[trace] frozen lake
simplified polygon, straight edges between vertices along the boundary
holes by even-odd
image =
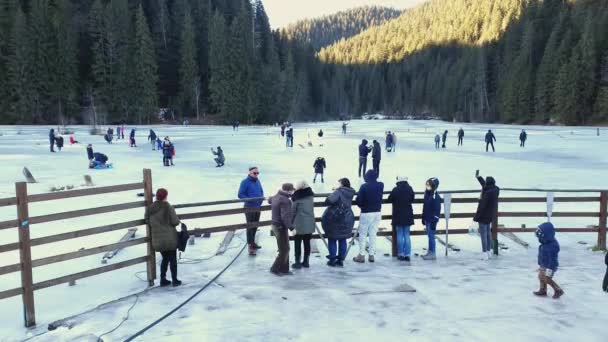
[[[536,242],[533,234],[517,234],[532,245],[528,250],[503,237],[498,238],[510,248],[498,259],[487,262],[478,261],[479,239],[468,235],[449,238],[463,250],[430,264],[415,259],[409,268],[382,256],[375,266],[346,264],[344,270],[337,271],[326,268],[323,257],[313,259],[312,269],[287,279],[277,279],[267,272],[276,249],[265,228],[261,239],[265,248],[255,260],[243,255],[215,286],[139,340],[186,340],[196,335],[207,341],[315,340],[322,335],[333,341],[343,341],[413,337],[417,340],[474,341],[501,340],[566,341],[576,337],[588,341],[605,341],[605,326],[600,318],[608,307],[608,296],[599,289],[604,270],[603,255],[588,250],[596,242],[596,234],[557,234],[562,247],[557,280],[567,292],[559,301],[531,297],[536,285]],[[464,146],[458,148],[456,134],[461,125],[434,121],[351,121],[346,135],[341,135],[340,122],[294,125],[295,148],[287,148],[276,127],[243,127],[236,133],[229,127],[153,126],[159,136],[170,136],[176,148],[175,167],[163,167],[161,154],[146,143],[149,127],[137,127],[138,148],[129,148],[125,139],[108,145],[101,136],[89,136],[87,127],[75,127],[75,136],[82,144],[69,147],[68,138],[62,153],[48,153],[48,128],[32,126],[14,127],[0,126],[0,198],[14,196],[14,182],[24,180],[20,170],[27,165],[39,183],[28,185],[29,194],[47,192],[52,186],[81,185],[85,174],[91,175],[96,185],[111,185],[141,181],[143,167],[152,169],[154,188],[168,188],[170,202],[175,204],[236,198],[237,187],[251,165],[258,165],[266,194],[273,194],[282,183],[305,179],[312,182],[314,158],[322,155],[327,160],[326,183],[313,185],[315,193],[329,192],[339,178],[348,176],[356,189],[360,184],[357,175],[357,147],[361,139],[378,140],[384,145],[384,131],[391,130],[397,133],[397,153],[383,153],[380,179],[390,191],[398,174],[407,176],[416,191],[422,191],[428,177],[439,177],[441,190],[479,189],[473,172],[494,176],[501,187],[515,188],[608,189],[605,171],[608,164],[608,130],[598,137],[595,128],[529,126],[527,148],[520,148],[518,138],[522,127],[498,125],[462,125],[465,131]],[[145,264],[79,281],[77,287],[59,286],[36,292],[38,330],[27,332],[22,327],[21,297],[0,301],[0,341],[18,341],[43,330],[47,323],[93,308],[97,305],[144,290],[147,284],[134,276],[145,277]],[[230,253],[204,262],[180,266],[180,275],[186,286],[166,294],[158,288],[141,295],[126,324],[103,340],[122,340],[184,300],[229,262],[242,241],[235,239]],[[88,333],[97,336],[117,325],[134,300],[129,298],[83,318],[72,330],[60,329],[32,340],[84,340]],[[131,210],[103,216],[94,216],[31,226],[32,238],[141,218],[143,210]],[[30,207],[30,216],[138,200],[133,192],[52,202]],[[117,241],[125,232],[120,231],[33,248],[33,259]],[[100,266],[101,254],[34,269],[34,282]],[[88,170],[85,144],[92,143],[95,150],[108,155],[115,167],[110,170]],[[223,237],[215,233],[210,240],[201,240],[183,256],[194,259],[210,257]],[[242,222],[242,216],[229,218],[185,221],[191,228]],[[556,226],[583,227],[597,223],[595,219],[555,219]],[[222,146],[226,156],[226,167],[216,168],[209,148]],[[19,272],[0,277],[0,291],[19,286]],[[497,137],[496,153],[486,153],[483,138],[489,128]],[[118,255],[112,260],[122,261],[145,254],[142,244]],[[557,204],[555,210],[598,211],[588,204]],[[448,129],[447,149],[435,151],[434,135]],[[16,229],[0,230],[0,245],[17,241]],[[541,222],[535,219],[509,219],[500,224],[533,226]],[[18,253],[3,253],[0,267],[18,262]],[[0,221],[15,219],[15,208],[0,208]],[[395,287],[405,283],[417,289],[416,293],[389,292]],[[450,228],[469,228],[471,220],[454,220]],[[414,238],[413,250],[419,253],[426,244],[424,238]],[[379,252],[388,254],[391,245],[382,237]],[[543,211],[544,204],[537,205],[513,209]],[[321,148],[315,133],[322,128],[325,134]],[[474,206],[453,207],[452,212],[470,211]],[[363,290],[382,293],[369,295],[352,295]],[[319,241],[320,257],[325,255],[324,247]],[[380,227],[390,227],[390,222],[383,222]],[[308,147],[309,135],[314,147]]]

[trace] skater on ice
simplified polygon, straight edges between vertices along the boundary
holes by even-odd
[[[151,233],[152,247],[156,252],[160,252],[162,259],[160,269],[160,286],[163,287],[170,285],[179,286],[183,283],[177,277],[177,263],[178,234],[176,227],[181,223],[173,206],[167,201],[168,193],[166,189],[161,188],[156,191],[155,202],[146,208],[145,217],[146,224],[149,225]],[[166,276],[168,268],[170,269],[172,281],[167,280]]]
[[[477,170],[475,175],[482,188],[482,190],[474,220],[479,224],[479,233],[481,238],[482,252],[482,259],[487,260],[491,258],[492,244],[492,237],[491,226],[498,214],[498,202],[500,190],[496,185],[495,179],[490,176],[486,177],[485,179],[479,175],[479,170]]]
[[[446,148],[446,144],[448,133],[448,132],[449,131],[445,130],[442,136],[442,148],[444,149]]]
[[[86,149],[88,158],[89,162],[90,161],[94,159],[94,153],[93,149],[92,144],[88,144]]]
[[[361,210],[358,233],[359,253],[353,260],[358,263],[365,263],[365,257],[366,247],[369,239],[368,260],[371,264],[375,261],[376,243],[376,238],[378,230],[378,226],[381,220],[381,209],[384,187],[383,183],[377,181],[378,175],[374,170],[370,170],[364,175],[365,182],[360,188],[356,198],[356,204]]]
[[[441,206],[442,200],[437,191],[439,184],[439,180],[436,178],[431,178],[426,181],[426,190],[424,195],[422,219],[422,223],[425,227],[428,239],[428,246],[427,253],[421,257],[425,260],[436,260],[436,253],[435,232],[441,213]]]
[[[286,147],[293,147],[294,137],[293,129],[291,126],[286,132]]]
[[[290,183],[284,183],[277,194],[269,198],[268,202],[271,206],[271,227],[277,240],[278,254],[270,270],[270,272],[278,276],[291,275],[289,260],[290,245],[289,234],[289,230],[293,229],[292,203],[290,198],[294,191],[294,186]]]
[[[164,140],[162,148],[163,154],[163,165],[166,166],[174,166],[173,161],[174,147],[169,138],[170,137],[165,137]]]
[[[136,146],[135,133],[135,129],[131,129],[129,137],[129,146],[132,147],[138,147]]]
[[[408,182],[408,178],[403,176],[396,176],[396,185],[391,192],[388,198],[387,202],[392,204],[392,223],[393,231],[397,232],[393,236],[396,240],[398,260],[410,262],[411,248],[410,228],[414,224],[413,203],[415,198],[415,194]]]
[[[347,251],[347,239],[353,238],[353,230],[355,223],[355,218],[351,207],[355,191],[352,187],[348,178],[343,178],[338,181],[337,187],[333,191],[333,193],[326,198],[325,202],[328,206],[322,215],[321,222],[324,234],[328,241],[328,248],[329,252],[327,265],[331,267],[343,267]]]
[[[256,200],[244,201],[244,207],[247,208],[260,208],[263,202],[264,193],[262,185],[259,179],[259,175],[260,173],[258,167],[254,166],[249,168],[249,174],[241,183],[238,192],[238,199],[245,199],[256,198]],[[256,232],[258,228],[256,227],[247,228],[247,243],[249,247],[249,255],[255,255],[257,250],[261,248],[261,246],[257,245],[255,241]],[[260,219],[260,210],[256,211],[250,211],[245,213],[246,223],[257,224]]]
[[[520,143],[520,147],[525,147],[525,144],[527,139],[527,135],[526,131],[522,129],[522,130],[519,137]]]
[[[156,150],[158,150],[162,152],[162,145],[163,143],[161,139],[157,135],[156,142]]]
[[[154,130],[150,129],[149,131],[148,140],[151,144],[152,146],[152,150],[155,150],[155,146],[157,138],[157,136]]]
[[[58,135],[56,138],[56,145],[59,153],[62,149],[64,144],[64,139],[62,135]]]
[[[292,208],[293,216],[293,224],[292,226],[295,230],[294,242],[295,258],[295,262],[292,266],[294,269],[309,268],[309,262],[311,251],[311,239],[316,227],[314,209],[314,193],[306,181],[302,180],[295,184],[295,191],[291,197],[293,204]],[[302,255],[302,244],[304,252]]]
[[[439,134],[437,133],[435,136],[434,140],[435,142],[435,149],[438,150],[440,149],[440,142],[441,138]]]
[[[458,146],[462,146],[463,144],[464,132],[463,128],[460,128],[458,132]]]
[[[359,154],[359,162],[358,175],[360,179],[366,173],[367,161],[368,154],[372,151],[372,147],[368,145],[368,141],[364,138],[358,148]]]
[[[343,122],[342,127],[342,133],[344,136],[347,132],[347,125],[349,125],[345,122]]]
[[[216,167],[223,167],[225,162],[224,152],[223,151],[221,147],[222,146],[218,146],[216,152],[212,147],[211,150],[212,154],[216,156],[217,157],[213,159],[216,163]]]
[[[496,138],[494,134],[491,130],[488,130],[485,137],[486,147],[486,152],[490,151],[489,150],[489,149],[490,144],[494,153],[495,151],[494,142],[496,142]]]
[[[393,141],[394,137],[390,130],[386,134],[385,142],[385,146],[386,152],[392,152],[393,148]]]
[[[564,293],[563,289],[553,280],[559,264],[558,259],[560,248],[559,244],[555,237],[555,229],[552,223],[547,222],[540,225],[536,231],[536,235],[540,243],[538,251],[538,277],[540,282],[540,286],[539,290],[534,292],[534,295],[541,297],[547,296],[547,285],[549,285],[554,291],[553,299],[559,299]]]
[[[50,129],[49,134],[49,138],[50,152],[55,152],[54,148],[55,144],[55,136],[54,129]]]
[[[110,143],[111,144],[113,140],[113,134],[114,136],[113,128],[109,127],[111,128],[108,128],[107,133],[108,139],[108,143]]]
[[[372,159],[373,165],[373,169],[379,177],[380,172],[381,152],[381,147],[378,141],[374,140],[373,139]]]
[[[313,179],[313,183],[316,183],[317,176],[320,175],[321,177],[321,182],[324,183],[324,170],[326,167],[326,162],[324,158],[322,157],[318,157],[315,161],[313,165],[314,170],[315,174]]]

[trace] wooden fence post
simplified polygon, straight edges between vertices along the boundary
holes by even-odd
[[[23,291],[22,297],[23,303],[25,327],[30,327],[35,326],[35,308],[33,288],[32,263],[29,224],[28,196],[27,193],[27,183],[23,182],[16,183],[17,212],[18,218],[18,227],[20,251],[21,275],[21,280]]]
[[[155,252],[152,246],[152,240],[150,227],[146,223],[146,234],[148,239],[147,246],[147,254],[148,258],[147,263],[147,277],[149,286],[153,286],[156,278],[156,263]],[[151,169],[144,169],[143,172],[144,194],[146,207],[151,205],[153,201],[152,178]]]
[[[608,207],[607,209],[608,203],[608,191],[602,191],[600,197],[600,214],[598,232],[597,247],[602,250],[606,250],[606,237],[607,227]]]

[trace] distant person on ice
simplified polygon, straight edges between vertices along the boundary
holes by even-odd
[[[328,206],[323,213],[321,220],[322,227],[324,231],[324,235],[328,240],[328,250],[329,252],[327,265],[331,267],[343,267],[347,251],[347,239],[353,237],[353,230],[355,222],[354,214],[351,207],[353,198],[355,195],[355,190],[351,188],[350,180],[346,178],[343,178],[338,181],[338,185],[334,190],[334,192],[326,198],[325,202]]]
[[[440,147],[440,142],[441,138],[439,134],[436,134],[434,139],[435,143],[435,148],[437,151]]]
[[[347,125],[348,125],[345,121],[342,125],[342,134],[344,134],[344,136],[347,132]]]
[[[491,130],[488,130],[485,137],[486,147],[486,152],[488,152],[488,149],[491,144],[493,152],[495,152],[494,142],[496,141],[496,138],[494,134]]]
[[[155,134],[154,130],[150,129],[148,137],[148,141],[150,142],[152,146],[152,150],[155,150],[155,146],[157,137],[156,132]]]
[[[108,128],[107,132],[108,138],[108,142],[111,143],[112,143],[113,139],[113,128]]]
[[[392,139],[391,152],[395,152],[396,150],[397,139],[395,131],[391,133]]]
[[[425,227],[428,239],[428,246],[427,253],[421,257],[425,260],[435,260],[436,258],[435,251],[436,253],[435,233],[441,212],[441,204],[442,200],[440,196],[437,192],[439,181],[437,178],[431,178],[426,181],[426,190],[424,195],[422,219],[422,223]]]
[[[94,158],[89,161],[89,168],[94,169],[102,169],[111,168],[111,164],[107,164],[108,158],[105,154],[99,153],[95,152],[97,153],[93,153],[93,157]]]
[[[442,137],[442,148],[446,149],[446,142],[447,140],[448,132],[449,131],[445,130]]]
[[[386,135],[385,144],[385,148],[387,152],[392,152],[393,148],[393,141],[394,137],[390,130],[388,131]]]
[[[174,147],[169,138],[170,137],[165,137],[164,140],[162,149],[163,151],[163,162],[164,166],[174,166],[173,161]]]
[[[373,165],[373,169],[379,177],[380,172],[381,152],[381,147],[378,141],[374,140],[373,139],[372,157]]]
[[[88,144],[86,149],[88,158],[89,162],[90,161],[94,159],[94,152],[92,146],[92,144]]]
[[[496,185],[495,178],[488,176],[485,179],[479,175],[479,170],[477,170],[475,175],[482,188],[482,192],[478,204],[477,210],[474,219],[479,225],[479,233],[481,238],[482,248],[482,260],[487,260],[491,258],[492,244],[492,237],[491,226],[498,214],[498,201],[500,189]]]
[[[61,152],[61,148],[62,150],[64,144],[64,140],[63,136],[59,135],[56,138],[56,145],[58,149],[59,152]]]
[[[311,242],[312,235],[315,231],[316,227],[314,209],[314,193],[306,181],[302,180],[295,184],[295,191],[291,197],[293,204],[292,208],[293,218],[293,227],[297,233],[294,236],[295,262],[292,266],[294,269],[309,268],[309,260],[311,252]],[[304,247],[304,252],[302,255],[302,243]]]
[[[458,132],[458,146],[462,146],[463,144],[464,132],[463,128],[460,128]]]
[[[289,258],[290,245],[289,236],[289,230],[293,229],[292,203],[290,198],[294,191],[294,186],[290,183],[284,183],[277,194],[269,198],[268,202],[271,206],[271,220],[272,230],[277,240],[278,254],[269,272],[279,276],[286,275],[291,275],[290,269]]]
[[[368,147],[368,141],[364,138],[358,148],[359,152],[359,162],[358,175],[360,179],[366,173],[367,159],[368,154],[372,151],[372,147]]]
[[[370,170],[364,175],[365,182],[360,188],[357,194],[356,203],[361,210],[358,233],[359,235],[359,254],[352,260],[358,263],[365,263],[365,256],[366,246],[369,238],[368,262],[372,263],[375,262],[376,242],[376,237],[378,230],[378,226],[381,220],[381,209],[384,186],[382,182],[377,181],[378,175],[374,170]]]
[[[289,147],[293,147],[294,137],[293,128],[291,127],[287,130],[286,135],[286,146]]]
[[[138,147],[136,146],[135,133],[135,129],[132,129],[130,132],[129,138],[130,140],[130,147]]]
[[[527,138],[527,134],[525,130],[522,130],[519,137],[520,141],[520,147],[525,147],[525,145]]]
[[[213,155],[218,156],[213,160],[217,163],[216,167],[220,167],[224,166],[225,160],[224,153],[220,145],[217,148],[217,152],[212,148],[211,147],[211,151]]]
[[[175,287],[183,284],[177,277],[177,260],[178,234],[176,228],[180,222],[173,206],[167,202],[168,190],[161,188],[156,191],[155,202],[146,208],[145,217],[145,222],[150,226],[152,245],[153,249],[161,254],[162,258],[160,269],[160,286],[163,287],[171,284]],[[168,266],[171,272],[172,281],[168,281],[166,277]]]
[[[254,201],[244,201],[244,208],[258,208],[258,211],[245,212],[246,222],[248,223],[257,224],[260,219],[260,213],[259,209],[263,201],[264,193],[262,185],[259,179],[259,168],[254,166],[249,168],[249,174],[241,183],[238,192],[238,198],[241,199],[258,198]],[[247,241],[249,248],[249,255],[256,255],[256,250],[262,248],[254,242],[257,230],[257,227],[252,227],[247,229]]]
[[[326,162],[324,158],[322,157],[318,157],[315,161],[313,165],[315,175],[313,179],[313,183],[316,183],[317,175],[321,175],[321,182],[324,183],[324,170],[326,167]]]
[[[162,143],[163,143],[160,138],[160,137],[157,136],[156,141],[156,149],[160,151],[162,151]]]
[[[323,139],[324,133],[322,129],[321,128],[317,134],[319,139],[319,146],[322,147],[324,146],[323,141]]]
[[[411,248],[410,228],[414,225],[413,202],[415,198],[415,194],[408,182],[408,178],[403,176],[396,176],[396,185],[391,192],[388,198],[387,202],[392,204],[392,222],[393,230],[397,233],[393,236],[396,240],[398,260],[410,262]]]
[[[54,129],[50,129],[49,134],[49,138],[50,152],[56,152],[54,151],[55,141],[55,136]]]
[[[75,136],[70,136],[69,140],[70,144],[71,145],[80,143],[73,137]]]
[[[559,299],[564,293],[563,289],[553,280],[553,278],[559,266],[558,257],[560,249],[559,243],[555,238],[555,229],[552,223],[547,222],[540,225],[536,231],[536,235],[540,243],[538,254],[538,266],[539,264],[538,276],[540,283],[540,287],[538,291],[533,292],[534,295],[542,297],[547,296],[547,285],[551,286],[554,291],[553,299]]]

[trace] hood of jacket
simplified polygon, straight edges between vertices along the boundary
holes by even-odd
[[[368,143],[369,142],[365,139],[363,139],[361,145],[367,145]]]
[[[427,182],[431,184],[433,193],[434,192],[437,191],[438,188],[440,183],[438,179],[434,177],[427,180]]]
[[[353,197],[355,196],[356,192],[353,188],[349,187],[345,187],[343,186],[339,188],[335,191],[338,191],[342,197],[349,200],[350,201],[352,201]]]
[[[165,201],[155,201],[149,208],[149,212],[150,216],[152,216],[159,212],[168,208],[169,207],[169,203]]]
[[[494,178],[490,176],[487,176],[485,182],[487,187],[491,187],[496,185],[496,182]]]
[[[376,182],[378,178],[378,175],[376,171],[372,170],[369,170],[365,173],[364,178],[365,182],[368,183]]]
[[[536,235],[540,243],[543,244],[549,243],[553,241],[555,241],[555,229],[553,224],[549,222],[546,222],[540,225],[539,224],[537,231],[536,230]]]
[[[292,196],[292,200],[295,201],[304,198],[314,196],[314,193],[310,187],[302,189],[299,190],[296,190]]]

